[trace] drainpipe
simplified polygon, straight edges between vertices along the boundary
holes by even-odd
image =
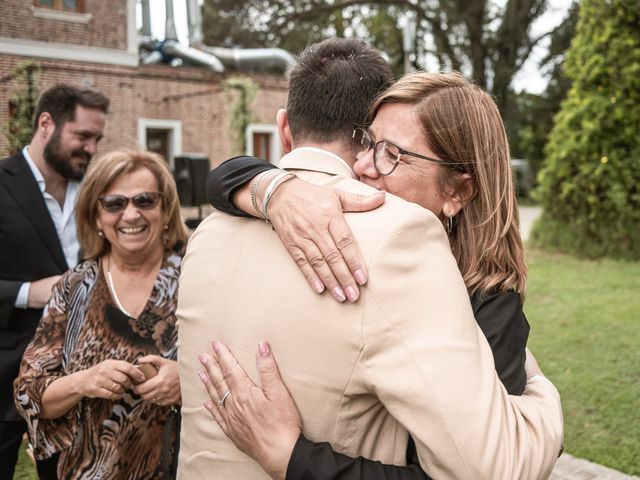
[[[165,0],[166,19],[165,28],[165,39],[177,40],[177,34],[174,17],[173,4],[173,0]]]
[[[142,26],[140,34],[144,37],[151,37],[151,16],[150,9],[149,0],[141,0],[142,14]]]
[[[202,19],[201,14],[201,8],[197,0],[186,0],[188,22],[189,40],[189,45],[196,47],[201,47],[203,44]]]

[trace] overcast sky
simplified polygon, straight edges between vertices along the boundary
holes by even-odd
[[[545,89],[547,82],[539,68],[538,63],[545,55],[549,44],[549,39],[545,39],[533,51],[528,60],[514,79],[513,86],[518,91],[527,91],[533,93],[541,93]],[[549,31],[559,24],[563,19],[573,0],[549,0],[547,10],[531,27],[533,36]],[[165,6],[164,0],[149,0],[152,14],[152,33],[155,38],[164,38]],[[174,15],[178,37],[181,42],[188,43],[186,0],[173,0]],[[138,13],[138,20],[140,25],[140,17]]]

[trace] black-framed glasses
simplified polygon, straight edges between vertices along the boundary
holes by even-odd
[[[103,195],[98,198],[102,208],[107,212],[113,214],[120,213],[125,210],[130,202],[138,209],[143,210],[150,210],[156,207],[162,197],[162,194],[158,192],[143,192],[131,197],[127,197],[123,195],[114,194],[108,195]]]
[[[377,142],[373,139],[371,134],[366,127],[355,126],[352,135],[352,149],[353,155],[357,158],[362,153],[368,152],[373,149],[373,154],[374,166],[377,172],[382,176],[390,175],[396,168],[400,162],[403,155],[410,156],[426,160],[443,165],[452,166],[459,170],[459,165],[439,159],[408,151],[386,140],[381,140]]]

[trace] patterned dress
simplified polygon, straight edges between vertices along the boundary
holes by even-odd
[[[115,306],[98,261],[88,261],[67,272],[55,287],[34,338],[24,353],[19,374],[14,386],[18,410],[27,422],[36,458],[44,459],[59,451],[58,475],[62,479],[163,479],[161,463],[164,427],[172,407],[156,405],[146,401],[129,389],[120,400],[84,398],[65,415],[56,419],[40,419],[42,394],[51,383],[62,376],[89,368],[107,359],[115,359],[133,362],[149,353],[176,360],[175,312],[181,253],[167,251],[150,297],[142,314],[136,319],[124,315]],[[175,432],[171,432],[168,444],[174,445]],[[176,454],[170,449],[170,456]]]

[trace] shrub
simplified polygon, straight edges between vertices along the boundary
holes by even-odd
[[[40,72],[39,64],[32,61],[26,61],[18,64],[11,71],[9,76],[21,88],[14,92],[10,100],[10,107],[12,110],[8,123],[2,128],[7,139],[10,153],[14,153],[22,148],[29,143],[33,134],[32,127],[32,123],[38,96],[38,90],[35,84]]]
[[[557,116],[545,150],[546,160],[538,179],[539,185],[535,195],[543,207],[543,215],[533,228],[532,240],[535,244],[589,257],[607,256],[640,260],[640,37],[638,30],[640,23],[640,9],[636,3],[628,0],[584,0],[580,8],[580,14],[575,37],[565,59],[566,74],[574,82]]]

